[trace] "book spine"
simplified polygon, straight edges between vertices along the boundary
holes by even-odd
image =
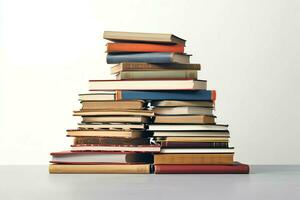
[[[209,101],[215,101],[216,99],[216,91],[212,90],[213,91],[207,90],[186,91],[157,91],[136,91],[132,90],[130,91],[117,91],[116,94],[116,100],[134,100],[138,99],[145,100],[167,100],[165,99],[172,100],[183,100],[181,101],[188,100]]]
[[[190,71],[179,70],[175,71],[159,71],[155,72],[151,71],[145,72],[138,71],[126,72],[120,72],[120,73],[116,75],[116,79],[119,80],[124,80],[147,79],[190,79],[197,80],[197,71]]]
[[[249,172],[249,166],[244,164],[238,164],[236,165],[155,165],[154,168],[155,174],[198,174],[196,173],[203,174],[248,174]]]
[[[107,46],[107,51],[108,53],[113,52],[168,52],[183,53],[184,51],[184,46],[182,45],[166,45],[152,44],[132,43],[108,43]]]
[[[114,64],[124,62],[137,62],[156,63],[172,63],[172,54],[170,53],[132,53],[128,54],[108,54],[107,57],[107,63],[110,64]]]
[[[161,142],[161,147],[166,148],[228,148],[228,143],[226,142],[171,142],[163,141],[165,142]]]
[[[77,165],[57,164],[53,164],[49,165],[49,173],[54,174],[149,174],[150,172],[150,165],[142,165],[144,164],[136,165]]]

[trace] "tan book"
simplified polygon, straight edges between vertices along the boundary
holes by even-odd
[[[229,132],[227,131],[178,131],[171,130],[167,131],[154,131],[153,136],[156,137],[229,137]]]
[[[155,154],[154,157],[154,164],[233,164],[233,154],[229,153],[219,154],[210,153],[212,154]]]
[[[186,107],[190,106],[191,107],[198,107],[196,106],[203,107],[214,107],[214,103],[211,101],[182,101],[168,100],[165,100],[161,101],[152,101],[151,104],[152,106],[159,107],[178,107],[182,106]]]
[[[180,44],[185,45],[185,40],[176,36],[172,34],[158,33],[151,33],[131,32],[111,31],[104,31],[103,38],[112,41],[117,42],[121,41],[134,42],[156,43],[175,44]]]
[[[79,94],[79,101],[96,101],[100,100],[104,101],[109,100],[115,100],[115,91],[99,91],[95,93]]]
[[[144,129],[145,127],[145,125],[143,124],[111,124],[104,124],[98,123],[88,124],[84,124],[80,123],[79,125],[78,123],[78,128],[83,129],[120,129],[124,130],[139,129]]]
[[[80,111],[74,111],[73,114],[75,116],[146,116],[150,117],[155,115],[154,114],[152,111],[148,110],[128,110],[124,111],[114,110],[82,110]]]
[[[67,136],[75,137],[82,136],[80,137],[87,136],[102,137],[121,138],[137,138],[145,136],[143,131],[123,130],[83,130],[77,129],[79,130],[67,130]]]
[[[228,137],[164,137],[162,138],[157,138],[158,141],[173,142],[227,142],[229,141]]]
[[[150,144],[150,139],[148,138],[134,138],[136,139],[130,138],[110,138],[96,137],[92,137],[88,136],[90,137],[74,137],[74,141],[73,143],[74,145],[83,144],[88,144],[97,145],[102,144],[121,145],[145,145]]]
[[[82,122],[85,123],[144,123],[148,122],[148,117],[140,116],[88,116],[83,116],[82,118]]]
[[[148,164],[135,164],[115,165],[106,164],[100,165],[80,165],[54,164],[50,164],[49,167],[49,173],[54,174],[149,174],[150,172],[150,165]]]
[[[167,70],[163,71],[137,71],[121,72],[115,76],[117,80],[138,79],[192,79],[197,80],[197,71],[195,70]]]
[[[124,62],[111,67],[111,72],[112,74],[116,74],[121,72],[140,71],[146,72],[153,71],[157,71],[176,70],[199,70],[201,69],[201,65],[199,64],[181,64],[177,63],[167,64],[155,64],[136,62]]]
[[[213,108],[205,107],[190,107],[184,106],[186,107],[155,107],[153,110],[153,112],[157,115],[206,115],[213,116]]]
[[[96,109],[111,110],[134,110],[143,109],[144,107],[144,101],[138,100],[124,100],[122,101],[83,101],[81,102],[82,106],[82,110],[92,110]]]
[[[154,123],[169,124],[214,124],[215,122],[215,117],[211,116],[195,115],[176,115],[172,116],[164,115],[159,115],[155,117]]]

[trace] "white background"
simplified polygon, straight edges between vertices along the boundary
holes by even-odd
[[[227,0],[191,1],[173,0],[131,1],[127,0],[113,1],[54,1],[29,0],[25,1],[7,0],[0,3],[0,146],[0,164],[48,164],[49,152],[67,149],[71,142],[65,135],[65,129],[75,128],[79,118],[72,117],[72,111],[80,108],[77,94],[88,90],[88,79],[107,79],[112,78],[109,73],[110,66],[105,63],[104,47],[106,42],[102,38],[103,30],[173,33],[187,40],[187,52],[193,54],[192,62],[202,64],[203,68],[199,74],[201,79],[208,79],[208,88],[217,90],[217,109],[218,123],[229,123],[232,137],[231,144],[236,147],[236,160],[252,164],[300,164],[300,158],[299,103],[300,76],[299,39],[300,1],[258,0]]]

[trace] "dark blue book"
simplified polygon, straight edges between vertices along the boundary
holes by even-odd
[[[125,62],[135,62],[154,63],[175,63],[188,64],[190,63],[189,59],[190,55],[184,54],[173,53],[169,53],[162,52],[160,53],[140,53],[112,54],[107,54],[107,63],[109,64],[113,64]]]
[[[182,100],[209,101],[214,101],[216,98],[216,91],[214,90],[204,90],[184,91],[179,90],[177,91],[117,91],[116,96],[116,100],[135,100],[139,99],[146,100]]]

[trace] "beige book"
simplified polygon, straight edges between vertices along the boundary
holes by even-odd
[[[140,116],[88,116],[83,116],[82,119],[83,119],[82,122],[87,123],[144,123],[148,122],[148,117]]]
[[[115,100],[115,91],[99,91],[95,93],[79,94],[79,100],[82,101],[92,101],[96,100],[96,101],[100,100],[104,101],[109,100]]]
[[[147,110],[128,110],[124,111],[114,110],[81,110],[79,111],[74,111],[73,114],[75,116],[147,116],[149,117],[154,116],[154,115],[153,111]]]
[[[152,106],[159,107],[178,107],[182,106],[187,107],[187,106],[194,107],[200,106],[201,107],[214,107],[214,103],[211,101],[184,101],[168,100],[164,100],[162,101],[152,101],[151,104]]]
[[[175,78],[181,79],[179,78],[186,79],[192,79],[197,80],[197,71],[193,70],[168,70],[164,71],[139,71],[121,72],[115,76],[117,80],[136,79],[177,79]]]
[[[82,110],[92,110],[96,109],[111,110],[134,110],[143,109],[144,107],[144,101],[138,100],[123,100],[121,101],[83,101],[81,102],[82,106]]]
[[[77,130],[67,130],[67,135],[72,137],[85,136],[90,136],[103,137],[122,138],[138,138],[143,136],[144,134],[144,132],[143,131],[123,130],[83,130],[79,129]]]
[[[169,124],[214,124],[215,122],[215,117],[211,116],[195,115],[185,115],[179,116],[175,115],[173,116],[163,115],[159,115],[155,117],[154,123]]]
[[[136,164],[116,165],[111,165],[107,164],[99,165],[77,165],[57,164],[52,164],[50,165],[49,166],[49,173],[54,174],[149,174],[150,172],[150,165],[148,164]]]
[[[212,116],[213,114],[213,108],[203,107],[190,107],[184,106],[186,107],[155,107],[153,110],[156,115],[207,115]]]
[[[158,141],[175,142],[227,142],[229,141],[228,137],[167,137],[165,138],[158,138]]]
[[[95,123],[91,124],[84,124],[80,123],[79,125],[78,123],[78,128],[83,129],[115,129],[121,129],[125,130],[136,129],[143,129],[145,128],[144,124],[122,124],[124,123],[118,124],[100,124]]]

